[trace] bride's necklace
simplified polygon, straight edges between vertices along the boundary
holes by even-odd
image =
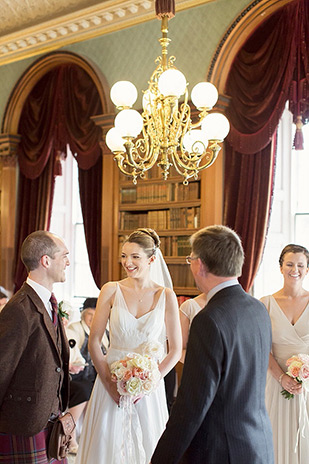
[[[136,289],[132,287],[134,291],[137,296],[138,302],[142,302],[144,297],[145,297],[146,294],[149,289],[146,289],[140,296],[140,294]]]

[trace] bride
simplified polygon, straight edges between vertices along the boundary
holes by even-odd
[[[130,235],[123,245],[121,259],[121,263],[128,277],[118,282],[108,282],[102,287],[90,333],[89,342],[90,353],[98,375],[85,416],[76,464],[148,464],[157,443],[165,427],[168,417],[167,407],[163,377],[170,371],[181,357],[181,333],[177,300],[175,294],[170,288],[170,277],[159,247],[161,240],[153,229],[138,229]],[[138,399],[127,408],[122,406],[116,383],[111,380],[110,366],[114,362],[125,358],[128,353],[143,353],[144,344],[159,344],[163,344],[164,350],[158,365],[161,377],[156,389],[151,393]],[[108,319],[110,323],[110,347],[106,356],[102,353],[101,342]],[[156,282],[165,278],[163,287]],[[163,269],[159,279],[157,269]],[[166,340],[168,340],[168,353],[166,353]]]

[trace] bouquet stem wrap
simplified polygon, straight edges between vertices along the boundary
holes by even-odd
[[[122,436],[121,459],[121,464],[133,464],[146,463],[146,456],[142,439],[142,431],[139,418],[133,404],[133,398],[129,396],[121,396],[119,405],[122,411],[123,418],[122,419]],[[135,447],[133,446],[134,442],[138,445]]]

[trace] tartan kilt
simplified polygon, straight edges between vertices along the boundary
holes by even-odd
[[[51,427],[47,427],[37,434],[31,437],[27,437],[20,435],[15,435],[0,433],[0,464],[67,464],[67,459],[62,460],[60,461],[53,459],[49,461],[47,456],[46,449],[47,444],[50,432],[51,432]]]

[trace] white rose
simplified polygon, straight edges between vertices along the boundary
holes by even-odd
[[[157,366],[156,365],[156,369],[152,369],[149,374],[149,379],[156,385],[157,385],[161,378],[161,374]]]
[[[126,384],[126,390],[130,395],[135,396],[139,395],[141,393],[142,389],[142,380],[136,377],[133,377],[127,381]]]
[[[144,354],[149,356],[159,361],[161,360],[164,354],[164,350],[163,346],[160,342],[154,341],[153,341],[145,344],[142,351],[143,353]]]
[[[148,365],[148,359],[143,356],[137,353],[131,361],[132,365],[135,367],[137,367],[143,370],[146,370]]]
[[[117,361],[111,365],[111,373],[115,375],[119,381],[120,380],[121,380],[123,376],[125,371],[127,371],[127,368],[123,366],[123,364]]]
[[[145,395],[149,395],[155,388],[156,386],[155,382],[154,384],[151,380],[145,380],[142,385],[142,390]]]

